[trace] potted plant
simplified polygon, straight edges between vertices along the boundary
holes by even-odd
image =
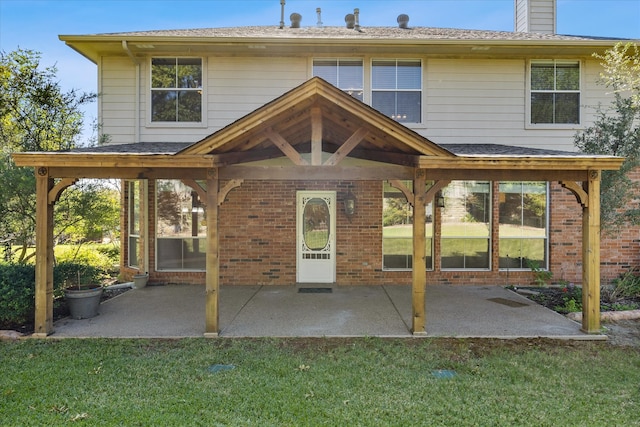
[[[66,302],[70,312],[70,316],[74,319],[85,319],[95,317],[98,313],[100,303],[103,292],[103,286],[99,283],[94,283],[82,284],[80,270],[77,273],[77,283],[72,286],[65,286],[63,291]]]

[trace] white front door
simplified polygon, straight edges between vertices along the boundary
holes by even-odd
[[[335,283],[336,272],[335,253],[335,239],[336,193],[327,191],[298,191],[297,196],[297,283]]]

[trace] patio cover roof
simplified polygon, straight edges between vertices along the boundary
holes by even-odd
[[[218,211],[227,193],[246,180],[413,180],[413,190],[396,183],[413,206],[415,217],[425,217],[425,206],[441,188],[454,179],[557,181],[574,193],[583,210],[583,331],[598,332],[600,327],[600,171],[619,169],[623,158],[490,145],[462,145],[440,146],[338,89],[320,78],[315,77],[200,141],[188,146],[165,144],[116,145],[65,152],[15,153],[13,157],[17,166],[35,166],[37,199],[36,206],[36,336],[46,336],[53,331],[53,206],[64,189],[75,183],[78,178],[181,179],[193,187],[206,202],[207,216],[206,297],[206,336],[217,336],[219,328],[219,260]],[[412,332],[417,335],[425,334],[425,295],[426,279],[424,222],[416,221],[413,228]],[[207,179],[206,189],[197,184],[194,179]],[[427,179],[435,183],[425,191]],[[224,189],[219,184],[227,179]]]

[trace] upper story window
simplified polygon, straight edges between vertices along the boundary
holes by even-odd
[[[576,61],[541,60],[531,62],[530,78],[530,120],[531,124],[580,124],[580,63]]]
[[[313,62],[313,75],[318,76],[354,97],[362,101],[364,89],[363,80],[363,61],[359,59],[315,59]]]
[[[152,58],[151,63],[151,122],[202,122],[202,58]]]
[[[372,61],[371,83],[372,87],[372,107],[386,115],[400,122],[407,123],[420,123],[422,114],[421,110],[422,88],[422,65],[420,60],[398,60],[378,59]]]

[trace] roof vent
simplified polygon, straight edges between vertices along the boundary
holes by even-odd
[[[399,24],[399,28],[406,29],[408,28],[409,16],[406,14],[400,14],[397,18],[397,23]]]
[[[281,17],[279,27],[281,29],[283,29],[285,25],[284,19],[285,13],[285,8],[286,0],[280,0],[281,10]]]
[[[355,25],[355,18],[354,14],[347,14],[345,17],[345,18],[346,27],[349,29],[353,29]]]
[[[317,27],[322,27],[323,25],[323,23],[321,19],[321,8],[317,7],[319,8],[316,8],[317,18]]]
[[[356,31],[360,31],[359,16],[359,8],[355,8],[354,11],[354,15],[355,21],[354,28]]]
[[[300,24],[302,19],[302,16],[298,13],[292,13],[290,16],[291,24],[291,28],[300,28]]]

